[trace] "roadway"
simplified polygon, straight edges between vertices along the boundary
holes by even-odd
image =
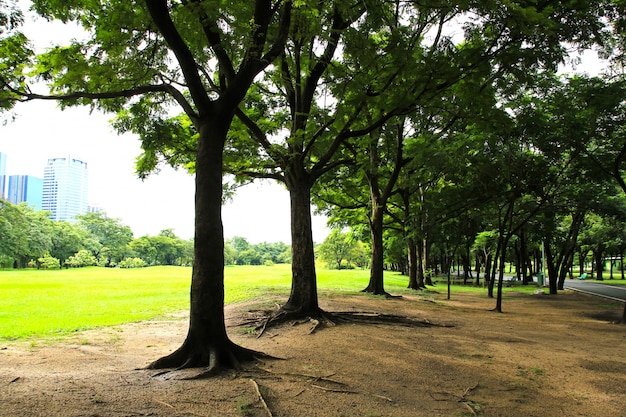
[[[598,296],[622,302],[626,302],[626,285],[611,285],[609,281],[602,281],[605,283],[601,283],[592,281],[573,279],[567,279],[563,287],[584,293]]]

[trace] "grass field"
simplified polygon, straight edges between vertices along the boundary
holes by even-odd
[[[0,340],[61,336],[75,331],[149,319],[188,309],[191,268],[183,267],[162,266],[139,269],[114,269],[94,267],[64,270],[0,270]],[[231,266],[225,268],[225,302],[230,303],[252,299],[261,295],[278,294],[288,299],[291,283],[291,265],[275,265],[271,266]],[[370,272],[366,270],[335,270],[319,269],[317,273],[319,293],[357,293],[367,285]],[[385,289],[395,294],[415,293],[406,289],[408,278],[396,273],[387,273],[385,277]],[[485,289],[469,287],[454,286],[453,292],[470,291],[485,293]],[[439,292],[446,293],[445,285],[439,284]]]

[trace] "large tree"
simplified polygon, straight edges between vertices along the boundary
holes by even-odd
[[[85,105],[119,114],[116,126],[120,131],[129,131],[139,134],[145,151],[140,168],[146,172],[163,160],[175,164],[180,161],[179,154],[191,152],[196,184],[194,258],[192,277],[189,332],[182,346],[171,354],[152,363],[151,368],[190,367],[208,367],[209,374],[223,367],[237,367],[241,360],[252,360],[253,352],[236,345],[227,336],[224,321],[224,244],[221,214],[222,196],[223,148],[233,117],[254,79],[276,59],[282,50],[290,24],[292,1],[267,0],[223,2],[210,0],[164,0],[89,2],[75,1],[35,1],[32,8],[43,18],[76,23],[84,29],[84,35],[66,45],[59,45],[36,57],[29,66],[38,78],[48,83],[50,91],[44,94],[33,92],[26,84],[22,54],[9,63],[11,70],[0,67],[1,107],[9,107],[12,100],[52,99],[60,101],[62,105]],[[172,105],[183,110],[182,116],[170,117]],[[306,2],[299,2],[300,7],[308,7]]]

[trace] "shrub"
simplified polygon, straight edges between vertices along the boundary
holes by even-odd
[[[123,260],[119,262],[118,266],[121,268],[140,268],[145,267],[148,265],[147,264],[143,259],[135,257],[136,258],[126,258]]]
[[[76,254],[71,256],[66,260],[66,264],[72,267],[77,267],[92,266],[97,264],[97,260],[92,254],[92,253],[86,250],[79,250]]]
[[[43,257],[38,258],[36,263],[32,261],[29,262],[29,266],[35,266],[39,268],[48,269],[60,269],[60,263],[58,258],[52,257],[49,253],[45,253]]]

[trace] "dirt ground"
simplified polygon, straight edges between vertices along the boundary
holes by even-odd
[[[231,338],[244,346],[284,359],[264,361],[241,373],[230,372],[205,380],[182,380],[192,370],[161,375],[140,368],[180,346],[188,325],[183,313],[159,320],[80,332],[67,338],[53,341],[5,342],[0,345],[0,416],[92,417],[281,416],[586,416],[626,416],[626,326],[610,323],[621,315],[622,305],[567,291],[555,296],[514,294],[504,299],[504,314],[491,313],[495,301],[473,295],[454,295],[449,302],[442,294],[424,294],[389,300],[368,296],[320,298],[320,305],[327,311],[363,311],[405,315],[449,327],[410,327],[388,324],[343,324],[309,333],[312,324],[293,324],[269,330],[259,339],[247,327],[239,325],[253,304],[227,306],[227,322]]]

